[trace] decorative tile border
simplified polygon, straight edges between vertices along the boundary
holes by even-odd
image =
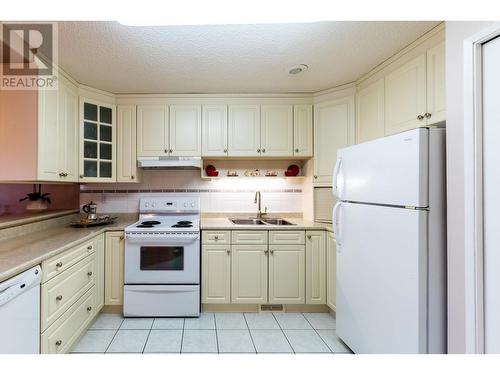
[[[136,193],[242,193],[255,192],[255,189],[188,189],[137,189],[131,190],[103,189],[93,190],[85,189],[81,189],[79,194],[87,194],[85,193],[94,194],[98,193],[113,194]],[[262,189],[261,192],[286,193],[302,193],[302,189]]]

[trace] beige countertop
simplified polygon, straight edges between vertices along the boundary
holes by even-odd
[[[6,215],[0,216],[0,229],[2,229],[17,226],[31,223],[63,216],[74,213],[78,213],[80,209],[72,209],[68,210],[59,210],[47,211],[35,213],[27,213],[15,215]]]
[[[113,215],[118,217],[117,221],[113,224],[88,228],[75,228],[71,227],[67,224],[60,227],[54,227],[39,231],[31,232],[26,235],[16,237],[0,241],[0,281],[7,279],[32,267],[51,257],[107,231],[122,230],[127,226],[137,221],[137,214],[125,214],[123,215]]]
[[[229,219],[229,217],[220,217],[202,216],[200,225],[202,230],[326,230],[333,233],[332,224],[314,222],[298,217],[287,217],[286,215],[278,216],[296,225],[288,225],[284,226],[276,225],[241,225],[233,224]],[[269,216],[268,218],[273,218],[273,216]]]

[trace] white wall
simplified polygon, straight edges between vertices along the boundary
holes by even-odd
[[[448,222],[448,347],[449,353],[465,353],[467,348],[465,295],[465,260],[464,237],[464,170],[463,166],[464,158],[464,102],[463,41],[482,29],[492,24],[492,22],[485,22],[458,21],[454,22],[446,22],[446,84],[447,106],[447,200],[448,208],[447,212]]]

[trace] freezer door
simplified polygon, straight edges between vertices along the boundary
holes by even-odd
[[[334,174],[334,193],[340,200],[347,201],[403,206],[428,207],[428,143],[429,129],[420,128],[406,132],[345,148],[338,151],[337,165]]]
[[[336,311],[338,336],[356,353],[427,353],[427,240],[426,232],[428,211],[348,203],[342,203],[336,211],[337,265]]]

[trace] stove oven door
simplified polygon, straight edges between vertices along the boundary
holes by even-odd
[[[149,234],[135,234],[126,234],[125,253],[125,284],[199,284],[200,276],[200,247],[199,234],[192,234],[192,233],[169,235]]]

